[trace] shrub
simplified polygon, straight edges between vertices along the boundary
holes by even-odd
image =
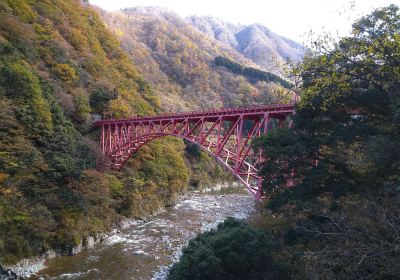
[[[17,101],[20,105],[19,116],[31,130],[51,130],[52,126],[52,119],[48,104],[43,95],[39,80],[36,74],[24,60],[21,61],[9,62],[4,63],[2,68],[0,68],[0,87],[4,87],[7,95]]]
[[[67,82],[74,82],[77,78],[77,76],[74,69],[73,69],[67,64],[56,64],[53,68],[53,70],[62,81]]]
[[[254,229],[242,221],[233,218],[229,218],[223,223],[219,224],[217,229],[206,232],[199,235],[194,239],[190,241],[188,246],[183,250],[183,254],[179,262],[172,267],[168,279],[171,280],[179,280],[188,279],[195,280],[220,279],[218,280],[233,279],[289,279],[288,267],[277,261],[273,256],[273,252],[277,249],[272,235],[265,231]]]
[[[32,4],[28,3],[30,1],[22,0],[6,0],[7,4],[13,9],[14,14],[18,16],[24,21],[30,23],[34,22],[37,17],[37,14],[32,10],[31,5]]]
[[[83,126],[87,124],[89,120],[90,116],[91,109],[89,104],[89,100],[85,93],[82,89],[77,89],[73,94],[74,99],[75,109],[74,117],[77,122],[82,124]]]
[[[70,43],[74,48],[76,50],[80,52],[82,52],[89,49],[88,42],[87,38],[82,34],[81,30],[75,28],[71,28],[70,33],[68,38]]]
[[[103,86],[97,86],[92,92],[92,93],[90,97],[90,105],[94,112],[98,113],[102,113],[105,109],[108,102],[116,98],[116,94],[111,90]]]

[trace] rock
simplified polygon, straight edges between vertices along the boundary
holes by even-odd
[[[47,260],[49,260],[55,258],[57,255],[55,251],[54,250],[50,250],[48,251],[44,254],[44,258]]]
[[[94,237],[90,236],[89,236],[86,241],[86,248],[88,249],[94,246],[95,242],[95,241]]]
[[[76,246],[71,249],[71,255],[75,255],[81,252],[83,247],[82,245],[82,241],[80,241],[80,243]]]
[[[22,277],[17,275],[9,269],[6,269],[1,266],[0,267],[0,280],[24,280],[26,279]]]

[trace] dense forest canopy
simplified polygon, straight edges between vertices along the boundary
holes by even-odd
[[[214,62],[216,66],[221,66],[225,67],[234,73],[242,75],[249,79],[256,81],[261,81],[278,83],[283,87],[290,90],[293,86],[292,84],[280,77],[275,74],[257,69],[252,67],[245,67],[242,65],[233,61],[225,57],[219,56],[215,58]]]

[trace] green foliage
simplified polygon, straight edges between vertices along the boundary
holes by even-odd
[[[299,189],[304,189],[304,195],[309,192],[316,196],[327,191],[339,196],[347,192],[364,192],[368,190],[380,191],[385,184],[397,184],[399,179],[400,151],[396,144],[400,139],[399,129],[395,122],[400,94],[400,74],[399,69],[400,62],[399,33],[400,15],[396,6],[389,7],[378,10],[356,22],[353,26],[352,36],[343,38],[328,52],[321,46],[320,53],[310,54],[306,57],[300,70],[303,80],[301,101],[296,108],[295,129],[286,133],[288,139],[292,138],[296,144],[292,141],[277,143],[272,135],[262,140],[266,156],[274,149],[274,157],[264,170],[264,176],[271,177],[279,167],[273,168],[274,162],[285,162],[299,170],[298,177],[303,179]],[[290,177],[290,167],[280,171],[284,177]],[[309,168],[312,160],[318,160],[317,168]],[[300,198],[298,191],[290,190],[286,192]],[[295,155],[288,159],[288,153],[293,151]]]
[[[67,64],[56,64],[53,68],[53,70],[63,82],[72,83],[77,79],[75,71]]]
[[[288,174],[291,174],[292,170],[296,170],[296,176],[303,177],[305,172],[312,168],[312,152],[308,151],[309,147],[304,144],[304,140],[300,134],[296,134],[293,130],[286,128],[277,128],[270,131],[266,136],[258,138],[254,142],[255,149],[262,148],[264,156],[268,158],[261,168],[260,173],[264,175],[263,186],[265,192],[277,194],[281,188],[291,176]],[[302,164],[300,168],[299,162]]]
[[[104,112],[109,101],[113,100],[116,97],[114,92],[111,90],[105,87],[101,86],[97,86],[92,92],[90,96],[90,105],[94,112],[99,113]]]
[[[216,66],[223,66],[227,68],[231,71],[236,74],[242,74],[244,69],[244,67],[240,64],[233,61],[228,58],[227,58],[219,56],[215,58],[214,62]]]
[[[46,136],[41,139],[44,146],[44,153],[49,163],[49,177],[58,180],[73,177],[78,178],[84,169],[89,168],[94,166],[94,157],[85,144],[82,136],[75,127],[73,123],[66,117],[62,109],[55,98],[53,89],[51,88],[49,84],[43,81],[42,86],[44,92],[50,104],[51,112],[53,116],[53,132],[50,136]]]
[[[400,271],[398,255],[392,248],[399,246],[399,240],[395,236],[399,227],[400,215],[399,210],[400,152],[399,148],[400,134],[398,123],[400,88],[400,14],[398,6],[392,5],[374,11],[353,24],[352,34],[335,42],[316,42],[316,50],[308,54],[297,70],[302,79],[301,100],[297,106],[292,130],[279,129],[256,141],[256,146],[261,147],[267,160],[260,173],[266,180],[265,188],[273,195],[268,207],[286,219],[289,224],[284,239],[286,253],[296,258],[298,267],[302,268],[309,279],[397,279]],[[282,188],[288,178],[297,180],[297,185],[291,188]],[[297,256],[289,252],[298,252]]]
[[[1,72],[0,85],[5,91],[7,96],[16,100],[16,101],[20,106],[19,114],[21,119],[33,133],[37,133],[41,130],[48,131],[52,129],[52,120],[50,111],[47,102],[43,97],[42,91],[40,86],[38,77],[31,68],[24,60],[16,61],[6,61],[2,61],[0,72]]]
[[[162,138],[162,139],[152,142],[142,148],[132,159],[137,161],[137,163],[133,165],[135,171],[140,173],[140,179],[144,181],[145,184],[154,184],[158,189],[158,193],[168,201],[172,202],[177,194],[184,193],[187,188],[189,177],[189,171],[182,157],[184,146],[183,142],[181,140],[174,138]]]
[[[127,101],[121,98],[117,98],[110,101],[107,107],[107,112],[110,112],[112,117],[117,118],[125,118],[133,115],[134,114],[132,109]]]
[[[222,183],[233,182],[236,180],[231,173],[226,170],[222,165],[204,151],[197,145],[190,142],[185,141],[185,158],[186,158],[191,171],[190,180],[190,186],[196,189],[200,189],[206,187],[211,187]]]
[[[84,125],[88,123],[90,116],[91,108],[89,104],[89,100],[85,93],[80,88],[73,93],[73,96],[75,107],[74,117],[77,122],[77,123],[81,123]]]
[[[108,180],[108,184],[110,189],[110,192],[113,197],[122,197],[124,194],[124,186],[122,182],[116,177],[113,175],[109,175],[107,176],[106,176]]]
[[[37,15],[32,9],[31,6],[31,1],[23,0],[6,0],[6,3],[10,6],[8,7],[12,8],[14,13],[24,21],[30,23],[31,23],[36,19]]]
[[[188,246],[183,249],[183,253],[179,262],[173,265],[167,278],[171,280],[186,279],[204,280],[211,279],[255,279],[290,279],[290,267],[278,261],[273,255],[276,251],[277,247],[271,234],[262,230],[253,229],[242,221],[231,218],[228,218],[225,222],[218,225],[217,229],[200,234],[194,239],[190,241]]]
[[[214,60],[214,64],[217,66],[221,66],[225,67],[231,71],[236,74],[242,75],[246,77],[258,81],[262,81],[278,83],[285,88],[289,90],[292,86],[292,84],[278,76],[272,73],[260,70],[255,68],[249,67],[245,67],[240,64],[233,61],[225,57],[217,56]]]

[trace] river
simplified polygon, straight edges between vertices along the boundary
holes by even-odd
[[[254,199],[250,194],[236,188],[229,191],[225,190],[212,193],[193,193],[186,199],[143,221],[139,221],[109,237],[106,241],[76,255],[60,257],[50,260],[46,264],[46,268],[29,279],[43,279],[65,280],[83,279],[109,280],[114,279],[123,280],[127,279],[144,280],[165,280],[168,268],[179,256],[182,247],[199,232],[212,228],[229,216],[240,218],[247,218],[254,210]]]

